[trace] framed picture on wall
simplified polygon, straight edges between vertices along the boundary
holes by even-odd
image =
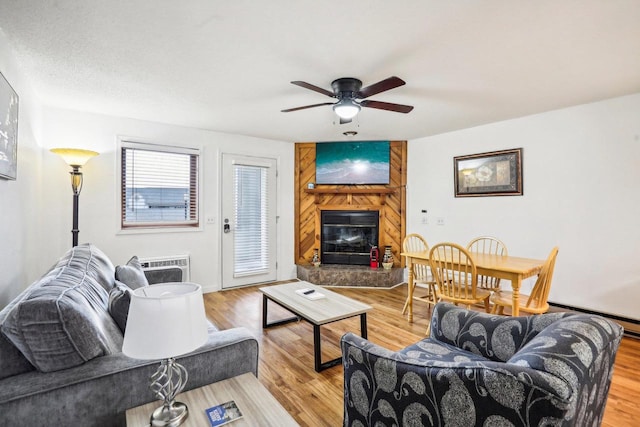
[[[18,105],[19,101],[18,96],[6,79],[2,73],[0,73],[0,178],[15,180],[17,175],[17,144],[18,122]]]
[[[522,148],[460,156],[454,157],[454,171],[455,197],[502,196],[523,195],[522,170]]]

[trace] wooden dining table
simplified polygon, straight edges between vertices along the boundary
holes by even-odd
[[[545,260],[490,254],[475,252],[470,252],[473,260],[476,266],[477,274],[503,279],[511,281],[512,291],[512,315],[516,317],[519,313],[519,307],[520,291],[522,280],[539,274],[544,264]],[[408,302],[407,306],[408,320],[413,322],[413,292],[414,288],[413,283],[413,263],[429,265],[429,251],[422,251],[420,252],[404,252],[400,254],[407,258],[408,276]]]

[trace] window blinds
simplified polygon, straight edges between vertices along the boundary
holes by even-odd
[[[121,210],[122,228],[139,227],[188,226],[198,226],[198,150],[137,143],[123,142],[121,150],[121,188]]]
[[[267,168],[254,166],[240,165],[235,165],[233,170],[235,190],[234,211],[235,220],[234,247],[235,254],[234,277],[265,273],[269,269],[268,230],[268,203]]]

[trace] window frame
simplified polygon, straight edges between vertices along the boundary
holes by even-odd
[[[175,145],[151,142],[144,142],[129,138],[119,138],[117,150],[117,167],[118,173],[116,177],[119,189],[117,193],[119,211],[118,215],[119,233],[152,232],[195,231],[202,230],[202,160],[203,150],[199,147]],[[126,192],[126,163],[125,151],[128,149],[133,149],[189,155],[193,157],[191,167],[195,166],[197,170],[192,176],[196,181],[190,185],[195,186],[195,194],[194,199],[196,206],[194,210],[195,220],[183,221],[178,222],[172,221],[143,222],[137,223],[125,222]]]

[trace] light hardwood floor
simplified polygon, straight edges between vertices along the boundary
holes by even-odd
[[[343,373],[340,365],[318,373],[313,370],[313,334],[311,325],[304,321],[284,325],[263,331],[261,324],[262,306],[262,296],[257,286],[205,294],[207,317],[221,329],[243,326],[247,328],[257,337],[260,346],[259,379],[271,393],[302,426],[341,426],[343,414]],[[352,289],[330,288],[335,291],[373,306],[367,317],[369,340],[392,350],[398,350],[425,337],[427,312],[426,304],[416,303],[414,323],[408,323],[401,312],[406,296],[406,285],[390,289]],[[603,423],[604,427],[640,426],[640,340],[625,337],[617,354],[613,378]],[[348,331],[359,332],[359,319],[353,318],[322,326],[322,342],[323,360],[341,356],[338,344],[341,336]],[[269,303],[269,319],[289,317],[289,313]]]

